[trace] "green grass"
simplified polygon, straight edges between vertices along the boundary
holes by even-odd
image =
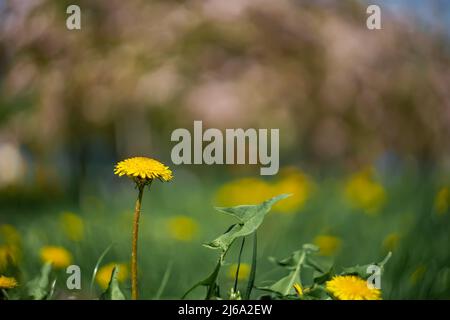
[[[382,244],[385,237],[392,232],[400,234],[400,240],[382,278],[383,299],[389,299],[450,298],[450,214],[439,216],[434,212],[433,202],[439,184],[433,176],[426,178],[417,174],[407,174],[384,178],[384,182],[387,194],[387,203],[377,215],[369,215],[351,208],[342,197],[342,178],[316,179],[317,189],[300,212],[293,214],[269,213],[258,232],[258,264],[255,285],[278,279],[280,274],[268,260],[270,256],[283,257],[300,248],[303,243],[312,242],[315,236],[325,233],[340,237],[343,245],[335,257],[335,264],[342,267],[379,261],[387,254]],[[181,297],[184,292],[210,272],[216,263],[218,252],[206,248],[200,245],[213,239],[232,223],[232,219],[216,212],[213,208],[214,193],[223,181],[201,180],[187,173],[175,173],[176,179],[170,184],[155,183],[150,192],[146,190],[143,201],[139,245],[139,267],[140,299],[150,299],[157,295],[167,268],[171,265],[171,271],[163,290],[160,294],[161,298],[174,299]],[[74,256],[74,263],[80,265],[82,272],[82,292],[70,292],[64,290],[66,275],[63,271],[58,271],[57,298],[72,294],[89,298],[89,286],[92,272],[100,255],[113,242],[112,248],[104,258],[104,263],[113,261],[129,262],[131,242],[132,214],[136,193],[130,181],[118,180],[112,189],[106,189],[93,184],[82,195],[80,204],[67,203],[47,204],[38,207],[22,205],[20,210],[6,205],[1,210],[1,222],[13,224],[22,234],[23,250],[20,281],[26,281],[34,277],[40,268],[39,250],[42,245],[61,245],[70,250]],[[199,232],[192,241],[176,241],[167,233],[166,218],[180,214],[189,216],[199,223]],[[77,243],[69,240],[59,226],[59,214],[63,211],[73,211],[83,218],[85,225],[85,238]],[[222,291],[229,291],[233,285],[233,280],[226,277],[226,266],[220,277]],[[227,256],[227,263],[237,263],[239,246],[235,245]],[[411,274],[422,265],[426,272],[414,284],[411,280]],[[243,250],[242,261],[251,264],[252,250],[250,245]],[[204,298],[204,290],[200,288],[192,293],[191,298]],[[126,295],[130,295],[129,281],[122,286]],[[246,282],[239,282],[240,292],[245,292]],[[257,298],[262,292],[254,290],[251,298]],[[95,285],[96,297],[102,291]]]

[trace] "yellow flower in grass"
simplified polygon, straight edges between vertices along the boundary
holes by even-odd
[[[180,215],[181,216],[176,216],[168,219],[168,223],[167,227],[170,234],[174,239],[181,241],[189,241],[193,239],[196,235],[198,231],[198,226],[197,222],[193,219],[189,217]]]
[[[243,179],[238,179],[225,184],[216,192],[215,201],[219,206],[228,206],[247,205],[260,203],[271,197],[271,186],[263,180],[256,178],[241,178]]]
[[[320,254],[326,256],[331,256],[333,255],[340,249],[342,241],[337,237],[329,235],[320,235],[314,238],[314,244],[318,246],[320,250]]]
[[[356,208],[361,209],[370,214],[374,214],[378,212],[384,204],[386,196],[385,191],[383,186],[375,180],[375,170],[370,167],[351,176],[347,181],[345,187],[345,195],[348,201]]]
[[[349,275],[347,276],[336,276],[331,280],[326,282],[326,288],[336,299],[341,300],[381,300],[381,291],[378,289],[372,288],[374,289],[369,288],[366,280],[353,275]]]
[[[55,246],[46,246],[40,249],[40,253],[41,259],[44,263],[51,262],[53,267],[59,269],[64,268],[71,265],[73,259],[71,253],[63,247]]]
[[[434,204],[436,212],[440,215],[442,215],[448,212],[450,208],[450,188],[448,187],[442,187],[438,192],[435,198],[435,200]]]
[[[284,200],[277,203],[273,206],[273,211],[281,213],[293,213],[301,209],[305,204],[311,193],[313,188],[313,184],[309,178],[302,171],[295,167],[289,167],[281,169],[280,173],[280,177],[272,186],[272,196],[284,193],[292,194],[292,196]]]
[[[150,158],[144,157],[134,157],[119,162],[115,167],[114,172],[117,175],[121,176],[125,175],[137,181],[141,182],[145,182],[150,181],[154,179],[158,179],[165,182],[169,181],[173,178],[171,169],[160,162],[156,160]]]
[[[250,265],[246,263],[241,263],[239,269],[238,281],[239,280],[244,280],[248,278],[250,273],[251,269]],[[235,279],[238,266],[238,264],[231,264],[229,268],[227,274],[228,278],[233,279]]]
[[[82,218],[77,215],[73,213],[69,212],[65,212],[61,214],[60,219],[60,223],[62,228],[64,232],[70,240],[75,241],[79,241],[83,239],[84,235],[84,224]]]
[[[113,270],[115,266],[118,266],[119,270],[117,277],[118,281],[120,282],[124,282],[128,277],[128,268],[126,264],[120,263],[113,263],[115,262],[104,265],[98,271],[96,275],[96,280],[99,285],[102,289],[106,289],[108,286],[111,276]]]
[[[17,287],[18,285],[17,280],[16,282],[15,278],[3,276],[0,276],[0,289],[11,289]]]
[[[133,221],[132,246],[131,255],[131,296],[133,300],[138,300],[138,278],[137,274],[138,254],[137,250],[138,238],[138,230],[144,187],[151,184],[154,179],[158,179],[163,182],[170,181],[173,177],[172,172],[168,167],[156,160],[144,157],[133,157],[120,162],[115,166],[114,173],[120,176],[126,176],[132,179],[136,184],[138,191],[137,199],[135,205],[135,209]]]

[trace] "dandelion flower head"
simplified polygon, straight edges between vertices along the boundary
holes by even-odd
[[[326,288],[336,299],[341,300],[381,300],[381,290],[373,288],[369,288],[367,281],[359,277],[352,275],[347,275],[345,276],[336,276],[331,280],[326,283]]]
[[[134,157],[119,162],[115,167],[114,174],[121,176],[125,175],[133,179],[138,183],[149,183],[154,179],[158,179],[164,182],[170,181],[173,177],[172,172],[169,167],[154,159],[149,158],[145,157]]]

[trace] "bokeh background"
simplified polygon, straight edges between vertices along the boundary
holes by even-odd
[[[141,298],[178,298],[213,268],[218,253],[200,246],[224,231],[233,220],[214,211],[213,206],[256,203],[284,191],[295,195],[276,206],[266,219],[260,232],[257,285],[277,278],[267,257],[284,257],[307,241],[319,245],[322,255],[335,258],[337,268],[381,260],[389,250],[394,252],[382,281],[383,299],[450,299],[450,46],[450,4],[446,1],[373,1],[382,8],[382,30],[369,31],[366,27],[366,1],[289,0],[129,1],[104,0],[88,1],[0,1],[0,274],[14,273],[22,284],[37,274],[47,253],[59,261],[57,298],[88,298],[98,295],[107,280],[112,263],[122,263],[123,288],[129,293],[128,267],[131,238],[132,213],[136,192],[131,181],[112,175],[115,162],[137,154],[156,158],[173,168],[175,179],[168,184],[156,183],[144,195],[140,248]],[[192,130],[193,120],[202,120],[205,128],[280,128],[280,174],[270,177],[259,177],[259,166],[172,165],[170,133],[178,127]],[[80,265],[83,277],[82,291],[64,291],[66,276],[63,267],[70,262]],[[82,13],[82,30],[66,30],[66,7],[78,3]],[[231,289],[237,254],[231,251],[221,281],[223,290]],[[88,289],[92,271],[101,253],[112,244],[93,289]],[[243,263],[250,263],[251,249],[244,250]],[[168,276],[167,286],[159,290],[164,273]],[[204,291],[198,290],[190,297],[201,298]],[[243,266],[241,276],[248,276],[248,267]]]

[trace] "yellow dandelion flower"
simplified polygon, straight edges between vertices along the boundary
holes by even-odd
[[[0,242],[2,242],[9,245],[20,245],[21,239],[20,233],[18,231],[15,227],[9,224],[2,224],[4,225],[0,225]]]
[[[383,186],[374,180],[375,170],[370,167],[351,176],[347,181],[345,187],[345,195],[348,201],[356,208],[364,210],[367,214],[374,214],[379,211],[385,202],[386,194]]]
[[[435,200],[434,204],[436,212],[440,215],[442,215],[448,212],[450,208],[450,188],[448,187],[442,187],[438,192],[435,198]]]
[[[84,224],[82,218],[77,215],[73,213],[69,212],[63,212],[60,217],[60,225],[64,232],[70,240],[75,241],[81,241],[84,236]]]
[[[138,236],[139,222],[141,210],[142,199],[145,186],[150,184],[156,178],[164,182],[170,181],[173,177],[172,172],[168,167],[156,160],[144,157],[133,157],[120,162],[115,166],[114,173],[120,176],[126,175],[127,176],[134,180],[138,188],[138,196],[135,205],[135,209],[133,221],[132,246],[131,255],[131,297],[134,301],[138,299],[138,279],[137,260],[138,252],[137,248],[138,242]]]
[[[422,265],[419,265],[410,276],[409,281],[410,279],[411,284],[415,285],[416,284],[421,280],[422,280],[426,272],[426,266]]]
[[[63,247],[53,246],[46,246],[40,249],[40,253],[41,259],[44,263],[51,262],[54,268],[61,269],[71,265],[73,259],[71,253]]]
[[[392,251],[397,247],[400,240],[400,236],[399,234],[394,232],[389,234],[384,238],[382,246],[387,251]]]
[[[111,276],[113,270],[115,266],[119,266],[119,271],[117,277],[118,281],[120,282],[124,282],[128,277],[128,268],[126,264],[120,263],[113,263],[115,262],[104,265],[98,271],[96,275],[96,280],[99,285],[102,289],[106,289],[108,286]]]
[[[257,204],[271,197],[271,188],[269,184],[263,180],[256,178],[242,178],[224,184],[217,192],[215,198],[216,203],[221,206],[234,206],[248,204]]]
[[[144,157],[134,157],[119,162],[115,167],[114,172],[117,175],[121,176],[125,175],[133,179],[139,183],[148,183],[154,179],[158,179],[165,182],[169,181],[173,178],[171,169],[160,162],[156,160],[150,158]]]
[[[170,235],[175,239],[181,241],[190,241],[195,237],[197,233],[199,228],[197,222],[193,219],[189,217],[180,215],[181,216],[176,216],[168,219],[167,224],[168,230]]]
[[[15,278],[3,276],[0,276],[0,289],[10,289],[14,288],[18,286],[18,284]]]
[[[320,250],[320,254],[326,256],[331,256],[333,255],[340,249],[342,241],[337,237],[329,235],[320,235],[314,238],[314,244],[318,246]]]
[[[293,286],[294,289],[299,297],[303,297],[303,290],[300,284],[296,283]]]
[[[274,212],[283,213],[293,213],[303,208],[313,189],[313,184],[309,177],[306,176],[302,171],[295,167],[288,167],[282,169],[280,172],[280,177],[272,186],[272,192],[271,196],[284,193],[292,194],[292,196],[275,204],[272,209]]]
[[[238,281],[239,280],[244,280],[248,278],[249,277],[251,268],[249,264],[245,263],[241,263],[239,269]],[[238,266],[238,264],[233,264],[228,268],[227,277],[231,279],[235,279]]]
[[[331,280],[326,282],[326,288],[336,299],[341,300],[381,300],[381,290],[373,288],[369,288],[367,282],[363,279],[353,275],[349,275],[347,276],[336,276]]]

